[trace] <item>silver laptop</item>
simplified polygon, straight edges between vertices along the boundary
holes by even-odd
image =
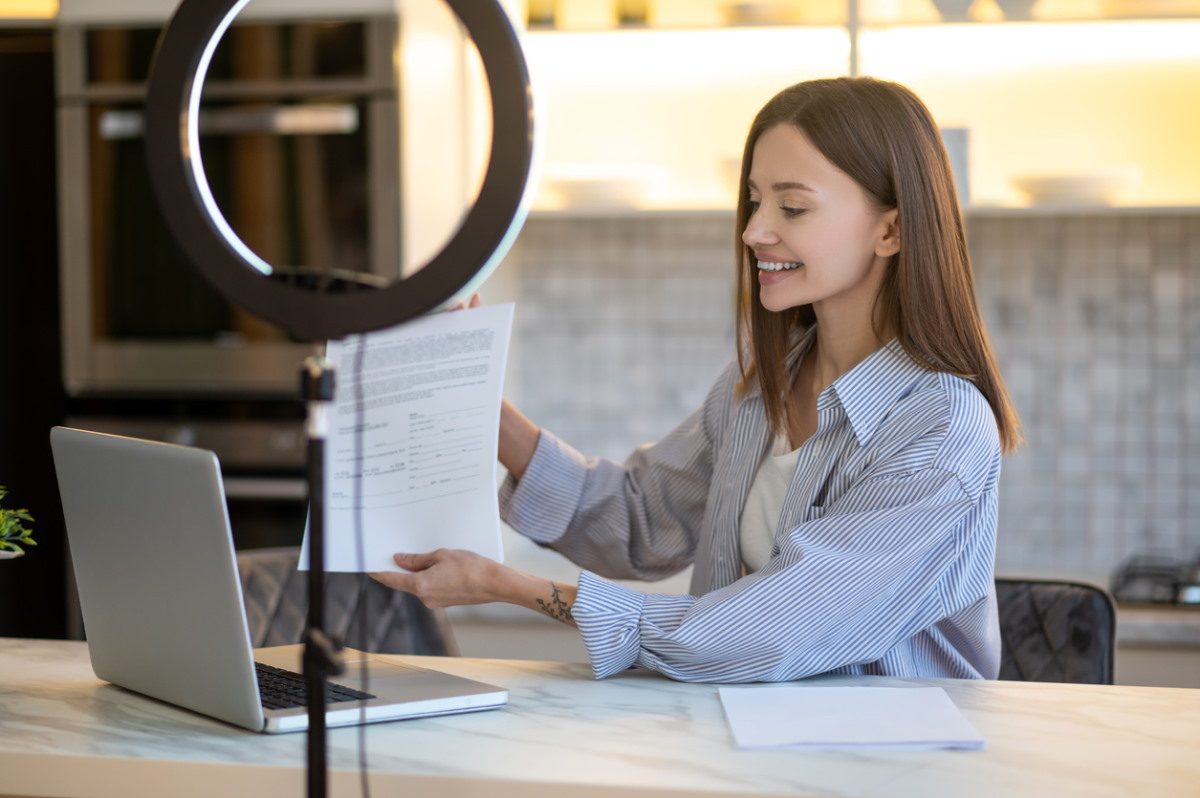
[[[252,649],[218,459],[212,451],[55,426],[50,437],[92,666],[99,679],[258,732],[283,732],[307,729],[306,707],[267,708],[272,699],[260,688],[257,663],[299,674],[303,646]],[[330,727],[494,708],[507,703],[507,690],[433,670],[400,665],[358,651],[344,650],[345,672],[330,678],[330,693],[350,691],[326,708]]]

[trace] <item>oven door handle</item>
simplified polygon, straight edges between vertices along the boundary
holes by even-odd
[[[307,104],[303,105],[266,106],[201,110],[198,120],[199,130],[204,135],[271,134],[280,135],[325,135],[350,134],[358,131],[360,122],[358,108],[352,104]],[[100,115],[99,132],[102,139],[109,140],[141,138],[144,128],[144,114],[140,111],[107,111]]]

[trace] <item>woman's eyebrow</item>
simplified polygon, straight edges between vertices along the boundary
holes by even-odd
[[[772,190],[778,192],[790,190],[801,190],[816,193],[815,189],[801,182],[786,181],[784,182],[778,182],[771,184]],[[747,183],[749,188],[757,190],[757,186],[753,180],[748,180]]]
[[[815,192],[815,189],[801,182],[779,182],[772,184],[773,191],[801,190],[811,192]]]

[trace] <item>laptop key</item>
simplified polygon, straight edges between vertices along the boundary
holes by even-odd
[[[304,675],[295,672],[255,662],[259,684],[260,696],[263,706],[269,709],[287,709],[307,706],[307,685]],[[327,703],[334,703],[376,698],[372,694],[332,682],[326,682]]]

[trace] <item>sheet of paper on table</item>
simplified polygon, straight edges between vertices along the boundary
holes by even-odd
[[[801,685],[744,687],[721,687],[718,693],[737,748],[843,749],[847,748],[898,749],[960,748],[975,749],[984,747],[984,739],[963,716],[941,687],[874,687]]]
[[[444,547],[470,550],[499,561],[503,558],[497,494],[497,442],[500,407],[514,305],[510,304],[431,314],[392,328],[328,343],[327,358],[335,368],[335,394],[330,410],[325,462],[326,570],[331,571],[397,571],[394,553],[421,553]],[[306,530],[300,562],[306,568],[309,537]],[[361,525],[361,547],[356,533]]]

